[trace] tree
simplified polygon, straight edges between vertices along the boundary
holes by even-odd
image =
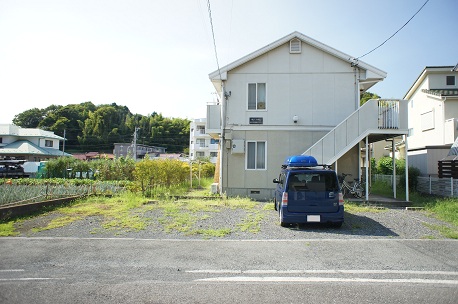
[[[23,112],[16,115],[15,116],[13,120],[14,124],[23,128],[37,128],[42,120],[45,114],[45,111],[41,109],[36,108],[32,108],[34,109],[27,110]]]
[[[16,115],[14,122],[18,126],[26,128],[38,128],[55,132],[56,135],[63,136],[65,131],[66,142],[65,146],[68,153],[85,151],[112,152],[114,143],[133,142],[133,133],[137,130],[137,142],[147,145],[165,147],[170,153],[182,153],[189,145],[189,129],[190,123],[189,119],[173,118],[167,118],[155,112],[149,115],[132,114],[127,106],[120,106],[115,103],[95,106],[91,101],[82,103],[63,106],[59,105],[51,105],[44,109],[35,108]]]
[[[380,99],[381,97],[374,93],[367,91],[368,92],[364,92],[360,97],[360,104],[361,106],[367,102],[368,100],[373,99]]]

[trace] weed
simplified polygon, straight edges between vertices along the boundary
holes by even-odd
[[[443,225],[437,225],[429,224],[425,224],[425,226],[429,227],[429,228],[440,232],[440,234],[447,238],[454,239],[458,239],[458,229],[450,227]]]
[[[13,236],[18,235],[18,232],[15,231],[15,227],[14,226],[15,222],[13,221],[9,221],[11,222],[1,223],[0,224],[0,236]]]
[[[345,205],[345,211],[353,214],[356,213],[378,213],[386,211],[386,209],[375,206],[365,204],[351,203],[346,202]]]
[[[238,224],[237,225],[242,232],[249,232],[256,233],[260,231],[260,228],[261,222],[264,217],[264,215],[263,215],[258,211],[253,213],[248,213],[245,219],[242,220],[242,223]]]

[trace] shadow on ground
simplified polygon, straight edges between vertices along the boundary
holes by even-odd
[[[302,232],[307,233],[311,232],[327,234],[329,233],[347,235],[370,236],[391,237],[395,237],[400,236],[378,222],[372,219],[362,215],[357,215],[345,212],[344,219],[345,219],[344,223],[341,228],[333,228],[332,226],[321,224],[294,224],[285,228],[298,232]]]

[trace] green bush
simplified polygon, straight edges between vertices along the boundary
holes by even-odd
[[[394,174],[393,173],[393,161],[391,157],[383,157],[378,160],[378,161],[376,166],[375,166],[377,174],[390,175]],[[395,160],[396,172],[406,171],[405,170],[405,160],[403,159],[397,159]]]
[[[136,163],[135,169],[133,175],[143,194],[150,193],[154,193],[154,188],[161,187],[170,188],[174,186],[180,185],[188,181],[190,169],[188,164],[178,160],[162,159],[156,159],[152,160],[147,158],[141,161]]]
[[[420,171],[418,168],[410,166],[408,170],[409,188],[409,190],[414,191],[416,190],[418,183],[418,178],[420,175]],[[400,180],[400,184],[399,186],[403,189],[405,189],[405,183],[406,179],[405,170],[403,170],[401,176]]]

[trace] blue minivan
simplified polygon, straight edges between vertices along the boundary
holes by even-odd
[[[336,172],[325,165],[319,165],[313,156],[301,155],[295,155],[287,158],[281,167],[281,171],[278,178],[272,180],[276,185],[275,196],[274,198],[275,210],[279,212],[280,222],[281,226],[298,223],[325,223],[337,228],[342,226],[344,219],[344,202]]]

